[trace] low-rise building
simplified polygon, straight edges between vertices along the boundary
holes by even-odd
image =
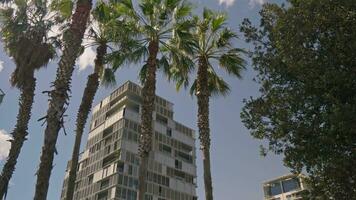
[[[305,182],[305,176],[301,174],[288,174],[265,182],[263,183],[264,195],[264,200],[302,200],[301,193],[307,189],[307,186]]]

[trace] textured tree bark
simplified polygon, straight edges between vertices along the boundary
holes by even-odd
[[[206,200],[213,200],[213,192],[211,172],[210,155],[210,138],[209,115],[209,104],[210,92],[208,86],[208,67],[207,62],[205,58],[200,58],[199,60],[197,84],[197,89],[198,113],[198,125],[199,131],[200,147],[202,151],[203,155],[204,180],[205,190],[205,194]]]
[[[95,96],[99,86],[99,78],[104,66],[104,57],[106,54],[107,48],[105,43],[99,45],[97,49],[97,56],[96,54],[94,73],[88,76],[88,80],[83,94],[82,99],[77,116],[76,123],[76,134],[75,141],[72,154],[71,165],[69,171],[68,183],[67,187],[66,196],[65,200],[73,200],[74,193],[75,187],[76,174],[78,166],[79,155],[82,137],[85,125],[87,121],[92,105]]]
[[[12,133],[13,138],[11,141],[11,146],[7,160],[2,170],[0,177],[0,199],[5,199],[9,183],[15,169],[17,162],[18,157],[20,153],[24,142],[28,134],[27,129],[28,131],[28,124],[31,117],[31,113],[32,107],[34,100],[34,95],[36,84],[36,80],[34,77],[34,71],[32,71],[32,76],[26,77],[25,83],[20,90],[22,90],[20,98],[19,107],[19,111],[17,117],[17,122],[15,128]]]
[[[157,60],[158,49],[159,47],[158,41],[151,41],[148,48],[149,52],[149,57],[147,63],[148,67],[146,75],[146,79],[142,91],[143,105],[142,103],[141,126],[141,131],[139,149],[139,153],[141,160],[139,172],[139,183],[138,200],[145,200],[146,182],[149,152],[151,151],[152,145],[152,139],[154,127],[153,126],[153,121],[152,117],[154,109],[155,101],[156,80]]]
[[[47,113],[47,125],[45,131],[44,140],[39,168],[37,172],[37,180],[34,199],[37,200],[46,200],[51,172],[53,167],[53,163],[54,153],[56,153],[56,144],[59,132],[63,124],[63,116],[66,108],[64,106],[68,104],[71,81],[76,58],[78,57],[82,41],[91,10],[92,4],[92,0],[79,0],[76,5],[76,9],[72,17],[72,21],[68,30],[64,35],[64,48],[57,72],[56,79],[53,85],[54,87],[50,94],[49,107]]]

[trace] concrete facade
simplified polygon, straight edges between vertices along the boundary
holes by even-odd
[[[93,108],[89,134],[87,144],[80,158],[78,166],[74,200],[136,200],[137,196],[139,159],[138,152],[138,144],[140,128],[141,98],[141,87],[131,82],[126,82]],[[146,200],[196,200],[196,161],[195,134],[193,130],[173,120],[173,104],[163,98],[156,96],[154,119],[153,150],[150,155],[147,178],[147,183]],[[65,200],[64,195],[66,191],[68,172],[68,166],[63,184],[61,200]]]

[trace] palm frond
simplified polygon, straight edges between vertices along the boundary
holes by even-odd
[[[69,19],[71,17],[73,9],[74,3],[72,0],[58,0],[56,1],[51,1],[51,10],[54,11],[58,12],[64,19]]]
[[[145,64],[141,67],[139,74],[139,79],[142,85],[144,85],[145,81],[146,81],[147,73],[148,66],[149,65]]]
[[[108,23],[114,19],[115,19],[115,12],[112,12],[109,6],[105,2],[101,1],[99,2],[98,2],[95,8],[92,13],[93,16],[99,23],[104,24]]]
[[[180,6],[175,5],[175,6],[170,9],[173,11],[173,16],[175,20],[178,20],[183,19],[191,14],[193,8],[192,4],[188,3],[190,2],[184,1],[183,1]],[[173,10],[171,9],[174,8]]]
[[[116,85],[116,81],[115,74],[114,70],[113,70],[110,68],[105,68],[100,79],[101,86],[102,84],[103,86],[109,88],[107,87],[112,87]]]
[[[205,7],[203,11],[203,21],[206,21],[204,22],[209,23],[212,19],[214,15],[214,11],[212,11],[212,10]]]
[[[112,67],[114,71],[115,71],[122,66],[122,65],[125,61],[125,57],[124,57],[125,55],[121,52],[119,51],[115,51],[110,53],[105,56],[106,63],[109,63]]]
[[[209,67],[208,70],[208,88],[210,96],[220,96],[218,95],[226,96],[229,94],[230,90],[229,85],[220,77],[216,74],[212,67]],[[190,88],[190,95],[196,95],[197,89],[197,80],[196,78]]]
[[[231,50],[230,50],[226,53],[220,56],[219,61],[219,65],[224,69],[230,74],[235,76],[239,78],[241,78],[241,71],[245,69],[245,66],[246,64],[244,60],[239,53],[244,52],[240,49],[233,49]]]
[[[229,29],[230,28],[224,28],[219,34],[217,39],[216,42],[216,46],[219,48],[227,47],[232,46],[232,39],[236,39],[237,38],[237,34]]]
[[[126,60],[131,63],[137,64],[141,62],[146,59],[148,54],[148,50],[146,46],[143,45],[143,46],[137,48],[131,52],[126,54],[127,56],[126,55]]]
[[[175,79],[176,85],[176,90],[179,91],[182,87],[186,89],[187,87],[188,89],[189,83],[189,77],[182,77],[180,76]]]
[[[179,5],[179,3],[182,1],[180,0],[167,0],[162,3],[164,3],[166,8],[170,10],[169,11],[175,10]]]
[[[222,14],[216,14],[213,18],[212,16],[211,26],[212,32],[215,32],[222,28],[222,27],[227,24],[226,23],[227,18],[226,14],[220,13]]]
[[[141,63],[142,61],[146,59],[148,52],[147,47],[134,40],[129,40],[131,41],[126,41],[125,43],[121,43],[121,46],[116,50],[110,53],[106,56],[106,61],[111,64],[114,70],[118,70],[117,69],[122,66],[120,65],[132,63],[137,64]]]
[[[175,46],[178,49],[186,54],[193,55],[195,50],[199,48],[199,45],[193,34],[191,32],[195,25],[191,20],[185,20],[175,25],[173,30],[173,34],[172,39],[167,43],[171,46]]]
[[[131,0],[119,0],[121,1],[116,1],[111,4],[113,10],[112,11],[116,12],[118,15],[123,17],[127,20],[131,20],[137,21],[141,20],[141,18],[137,12],[136,12]]]
[[[229,85],[219,76],[213,71],[209,70],[208,73],[209,78],[208,79],[208,83],[209,91],[211,96],[220,96],[218,95],[226,96],[229,94],[230,90]]]
[[[170,65],[168,59],[166,55],[164,55],[160,58],[162,59],[158,59],[158,69],[159,69],[165,74],[169,77],[168,78],[169,80],[171,76],[170,71]]]
[[[190,88],[189,92],[191,96],[195,95],[197,90],[197,79],[195,79],[192,84]]]

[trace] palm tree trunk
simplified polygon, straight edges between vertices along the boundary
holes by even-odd
[[[103,69],[104,63],[104,57],[106,54],[107,48],[105,43],[98,46],[97,51],[97,55],[95,61],[95,66],[94,73],[88,76],[88,80],[83,94],[82,99],[77,116],[76,123],[76,134],[75,141],[72,154],[71,164],[69,172],[68,182],[66,194],[66,200],[72,200],[74,195],[76,175],[78,164],[80,147],[83,133],[85,125],[89,115],[92,105],[95,96],[99,86],[99,77]]]
[[[56,144],[59,131],[63,125],[63,116],[65,111],[65,107],[68,103],[72,75],[74,69],[75,61],[79,54],[82,41],[91,10],[92,4],[92,0],[78,0],[77,3],[75,13],[73,14],[70,26],[66,33],[64,33],[64,47],[63,54],[59,63],[56,79],[53,85],[54,87],[50,94],[50,100],[46,118],[47,124],[45,131],[44,142],[41,155],[39,168],[37,174],[37,180],[34,199],[37,200],[46,200],[51,172],[53,167],[53,163],[54,153],[56,153]]]
[[[157,58],[158,50],[159,46],[157,41],[151,41],[148,48],[149,52],[149,57],[147,63],[148,67],[144,84],[142,91],[143,105],[142,103],[141,126],[141,131],[139,148],[139,152],[141,160],[139,172],[139,183],[138,200],[145,200],[146,183],[147,171],[149,155],[152,147],[153,123],[152,115],[153,115],[155,101],[156,79],[157,62]]]
[[[2,170],[0,178],[0,199],[6,198],[7,189],[8,189],[9,182],[15,169],[16,163],[22,147],[28,133],[28,124],[31,117],[31,111],[34,100],[34,95],[36,84],[36,80],[34,77],[34,71],[32,71],[32,76],[26,77],[25,84],[21,87],[22,92],[20,97],[19,110],[17,117],[17,122],[14,130],[12,134],[13,138],[11,142],[11,146],[7,160]]]
[[[209,115],[209,102],[210,94],[208,86],[208,66],[205,58],[200,58],[199,61],[197,84],[197,90],[198,112],[198,125],[199,131],[200,147],[202,151],[203,155],[204,179],[205,190],[205,194],[206,200],[213,200],[213,192],[211,172],[210,157],[210,138]]]

